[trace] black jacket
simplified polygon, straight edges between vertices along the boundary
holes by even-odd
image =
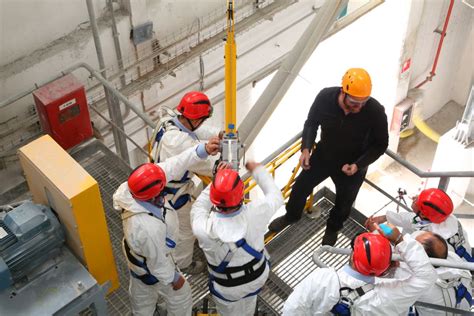
[[[359,169],[365,168],[379,158],[384,152],[388,146],[388,135],[387,118],[384,111],[384,107],[374,98],[370,98],[358,114],[349,113],[347,116],[338,104],[338,98],[341,87],[330,87],[322,90],[317,96],[310,110],[304,126],[302,137],[302,149],[306,148],[311,149],[315,141],[317,133],[318,127],[321,126],[321,139],[317,145],[318,150],[329,163],[338,167],[344,164],[349,164],[356,163]]]

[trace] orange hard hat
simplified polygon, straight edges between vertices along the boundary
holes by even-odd
[[[348,94],[352,96],[364,98],[369,97],[371,93],[372,85],[370,76],[366,70],[362,68],[352,68],[347,70],[342,79],[342,88],[343,92]]]

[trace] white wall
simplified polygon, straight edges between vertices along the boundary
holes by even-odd
[[[442,23],[446,7],[445,0],[421,1],[389,0],[356,22],[324,42],[318,47],[315,54],[304,68],[265,129],[257,140],[257,144],[273,138],[281,140],[287,139],[301,130],[308,110],[317,92],[324,86],[339,85],[342,74],[349,67],[366,67],[372,76],[374,85],[373,94],[384,106],[390,123],[394,105],[405,97],[408,84],[418,77],[422,79],[429,62],[421,63],[430,57],[437,43],[433,34],[431,43],[423,34],[433,29],[433,21]],[[90,30],[75,31],[68,35],[65,40],[46,50],[37,50],[25,59],[12,65],[0,67],[0,101],[31,86],[36,82],[42,82],[56,75],[63,69],[81,60],[96,66],[97,60]],[[309,21],[310,17],[284,31],[291,23],[310,11],[314,1],[307,0],[298,2],[274,17],[273,21],[264,21],[251,30],[237,36],[238,54],[238,81],[246,78],[290,50]],[[131,11],[132,21],[136,25],[153,20],[155,33],[159,39],[182,29],[191,30],[188,25],[207,12],[212,13],[223,5],[220,0],[209,0],[198,4],[194,1],[129,0],[125,1]],[[153,112],[160,105],[175,106],[184,91],[198,88],[199,68],[197,60],[193,60],[176,71],[176,77],[169,76],[149,89],[135,94],[130,99],[137,105]],[[472,46],[460,44],[466,42],[467,26],[465,9],[460,7],[457,0],[452,18],[452,33],[448,33],[444,51],[450,58],[440,58],[440,66],[449,69],[447,65],[441,65],[442,60],[463,60],[467,62],[471,57]],[[223,92],[223,50],[222,46],[203,55],[206,70],[205,87],[212,98]],[[118,17],[120,37],[124,58],[134,57],[135,49],[129,39],[130,19],[123,15]],[[116,63],[110,27],[103,25],[101,33],[107,66]],[[254,102],[257,94],[251,95],[256,89],[245,87],[238,99],[239,112],[238,123]],[[146,141],[147,134],[141,122],[131,116],[126,119],[126,129],[143,145]],[[60,30],[65,32],[87,17],[85,1],[74,0],[75,6],[68,7],[64,16],[71,15],[70,8],[75,7],[79,13]],[[27,105],[32,104],[31,98],[26,98],[6,110],[0,110],[2,120],[24,111]],[[413,61],[409,78],[400,78],[400,65],[411,56]],[[36,29],[36,19],[30,19],[30,24],[25,22],[22,29],[8,29],[9,34],[22,34],[23,30]],[[276,141],[272,147],[256,150],[255,155],[262,158],[277,147]],[[460,61],[454,72],[464,82],[467,77]],[[221,122],[223,107],[222,103],[216,103],[216,123]],[[6,3],[15,8],[26,1],[0,1],[4,13]],[[458,99],[462,98],[461,84],[449,88]],[[106,0],[95,0],[98,16]],[[297,122],[286,130],[282,130],[282,122]],[[447,89],[443,86],[432,89],[434,93],[441,94]],[[49,35],[47,31],[40,29],[42,41],[46,41]],[[86,72],[76,72],[81,79],[86,79]],[[421,13],[426,21],[417,26]],[[3,35],[7,32],[4,22],[0,24],[3,28]],[[260,81],[256,87],[261,90],[263,85]],[[434,81],[446,77],[439,74]],[[448,39],[453,41],[451,51]],[[52,26],[60,23],[53,19]],[[450,78],[450,82],[454,82],[459,79]],[[56,1],[47,2],[49,7]],[[272,36],[281,30],[281,35]],[[16,57],[22,56],[19,50]],[[459,59],[460,51],[464,57]],[[430,110],[437,109],[434,104]]]
[[[372,77],[373,87],[372,95],[383,105],[390,123],[394,105],[398,102],[397,90],[399,79],[400,58],[402,50],[411,8],[411,1],[388,0],[346,28],[321,43],[301,71],[290,89],[255,141],[253,146],[255,159],[262,159],[275,150],[282,141],[287,140],[302,130],[308,111],[318,92],[323,88],[329,86],[339,86],[343,74],[349,67],[361,67],[366,68]],[[259,144],[269,143],[267,139],[275,139],[280,141],[273,143],[273,147],[261,146]]]
[[[436,74],[432,81],[425,84],[422,88],[424,90],[423,111],[424,118],[428,118],[440,110],[445,104],[454,99],[458,103],[464,104],[466,99],[474,68],[473,34],[472,30],[474,21],[473,16],[473,10],[460,1],[454,1],[454,5],[438,63]],[[423,12],[417,38],[415,53],[413,57],[413,72],[410,87],[413,87],[425,79],[431,70],[438,45],[440,34],[432,32],[436,29],[442,30],[450,0],[425,0]]]
[[[473,83],[474,85],[474,28],[471,23],[470,32],[466,40],[466,44],[463,52],[459,60],[459,64],[456,71],[452,86],[452,100],[461,105],[466,105],[470,88]],[[474,19],[471,19],[472,22]]]
[[[89,20],[87,11],[86,0],[2,0],[0,3],[0,66],[7,64],[21,57],[29,54],[33,51],[77,29],[81,23]],[[105,0],[93,0],[94,5],[97,17],[100,16],[105,6]]]

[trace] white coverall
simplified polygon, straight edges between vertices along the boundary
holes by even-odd
[[[179,234],[176,247],[174,253],[174,257],[179,268],[183,269],[189,266],[192,262],[195,237],[193,236],[190,220],[190,213],[195,194],[195,186],[192,180],[193,174],[198,174],[206,176],[212,176],[212,169],[219,156],[212,156],[205,160],[202,160],[194,164],[188,169],[189,173],[181,183],[168,183],[167,186],[179,190],[174,194],[168,194],[166,197],[168,201],[175,201],[180,197],[187,195],[192,196],[185,204],[176,209],[179,221]],[[154,155],[155,162],[163,162],[170,158],[179,154],[189,148],[194,147],[198,144],[208,140],[210,138],[219,134],[219,129],[210,127],[203,125],[193,132],[182,125],[178,120],[177,116],[164,115],[158,123],[164,129],[164,133],[157,147],[155,148]],[[185,175],[186,169],[178,176],[177,180],[182,179]]]
[[[409,308],[424,292],[433,286],[437,278],[436,272],[432,266],[422,246],[414,239],[408,235],[404,235],[404,240],[397,245],[395,249],[405,261],[410,270],[410,277],[402,280],[390,280],[390,282],[376,282],[373,289],[356,299],[351,309],[351,315],[406,315]],[[316,270],[295,287],[294,291],[289,297],[284,306],[283,311],[283,316],[324,315],[333,315],[329,312],[339,300],[340,296],[339,291],[341,287],[349,287],[353,289],[372,282],[367,282],[367,277],[363,276],[352,270],[356,274],[362,277],[357,278],[349,274],[343,269],[336,272],[333,268],[322,268]]]
[[[130,193],[127,182],[123,182],[113,196],[113,203],[116,210],[122,211],[122,220],[124,232],[124,237],[132,251],[140,257],[146,259],[146,265],[153,276],[160,281],[153,285],[144,284],[141,280],[130,276],[130,285],[129,289],[131,300],[133,315],[153,315],[160,294],[166,302],[168,315],[179,316],[191,315],[192,303],[191,289],[187,280],[181,289],[174,291],[172,283],[176,276],[177,270],[171,254],[172,249],[166,246],[166,237],[175,241],[178,234],[178,220],[176,212],[170,208],[166,211],[165,222],[154,216],[135,200]],[[201,159],[196,155],[196,148],[190,148],[179,155],[169,159],[165,162],[157,164],[164,170],[167,181],[178,179],[186,169],[195,163],[199,163]],[[147,271],[136,271],[137,267],[125,255],[130,269],[141,275]]]
[[[447,240],[450,251],[454,251],[453,246],[449,243],[449,239],[458,233],[459,227],[461,227],[464,238],[464,242],[462,244],[469,253],[471,252],[471,247],[469,243],[467,232],[460,225],[458,219],[453,215],[448,216],[444,222],[438,224],[429,222],[425,223],[414,223],[414,217],[417,215],[414,213],[402,211],[398,213],[390,211],[386,212],[387,221],[396,226],[403,228],[403,233],[407,233],[410,234],[418,230],[429,231],[437,234]]]
[[[471,310],[467,300],[463,299],[457,307],[456,304],[455,286],[456,288],[461,282],[471,294],[472,292],[472,287],[470,283],[472,278],[470,271],[444,267],[439,267],[435,269],[438,277],[435,286],[423,292],[422,296],[416,301],[429,303],[443,306],[461,309],[467,311]],[[419,315],[436,316],[444,316],[453,315],[453,314],[445,311],[432,309],[426,307],[416,306]],[[396,278],[409,277],[409,271],[406,265],[402,261],[396,272]],[[452,252],[448,252],[448,260],[455,262],[461,263],[465,261]]]
[[[212,206],[209,195],[209,187],[205,189],[194,203],[191,213],[191,219],[193,230],[206,256],[208,263],[215,266],[219,266],[228,253],[238,240],[244,238],[251,247],[258,251],[264,250],[264,237],[270,219],[283,204],[283,198],[281,192],[275,184],[271,176],[264,167],[260,166],[253,171],[253,177],[262,190],[265,196],[263,199],[253,201],[243,206],[236,212],[226,215],[211,211]],[[219,313],[224,316],[238,316],[253,315],[256,307],[257,295],[246,297],[246,296],[259,290],[265,284],[270,270],[268,264],[262,262],[265,266],[263,273],[257,278],[249,283],[228,287],[213,282],[216,291],[226,299],[234,302],[228,302],[213,295]],[[236,248],[228,266],[229,268],[240,267],[255,259],[242,248]]]

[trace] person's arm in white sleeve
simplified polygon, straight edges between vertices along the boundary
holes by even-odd
[[[176,267],[170,255],[169,256],[167,247],[165,243],[166,233],[166,227],[163,225],[160,229],[156,229],[156,226],[144,227],[138,231],[137,236],[140,255],[146,257],[146,263],[150,273],[154,276],[161,282],[165,284],[171,284],[175,278]],[[153,234],[149,233],[153,230]]]
[[[409,212],[405,212],[403,211],[398,213],[391,211],[387,211],[386,215],[386,220],[396,226],[406,229],[410,229],[412,228],[413,220],[415,213]]]
[[[294,290],[285,303],[283,309],[282,316],[305,316],[320,315],[329,312],[339,299],[339,283],[338,278],[334,270],[328,269],[317,269],[296,286]]]
[[[201,126],[196,130],[194,132],[199,139],[202,140],[207,140],[214,136],[219,135],[219,134],[221,131],[220,129],[209,125],[204,125],[204,124]]]
[[[410,236],[407,234],[403,236],[403,240],[396,245],[395,248],[405,262],[410,273],[410,277],[394,282],[377,284],[376,289],[381,301],[392,302],[391,306],[398,309],[399,315],[406,311],[406,307],[412,305],[423,293],[431,288],[435,283],[437,279],[437,274],[428,257],[422,245]]]
[[[160,157],[172,157],[178,155],[189,148],[197,146],[201,144],[205,144],[205,141],[196,140],[190,137],[185,133],[178,131],[171,131],[164,135],[162,140],[162,144],[160,152]],[[210,156],[204,159],[200,159],[191,164],[187,170],[197,174],[208,176],[212,176],[212,170],[216,161],[220,155],[215,156]],[[212,135],[216,137],[216,134]],[[171,158],[169,158],[164,161],[166,161]]]
[[[249,208],[253,209],[252,210],[252,214],[259,216],[259,221],[261,221],[263,225],[267,226],[270,219],[283,204],[284,200],[282,194],[280,190],[276,185],[273,178],[270,174],[264,167],[260,165],[253,170],[252,175],[258,185],[262,190],[265,196],[263,199],[256,200],[249,203]]]
[[[191,217],[191,221],[192,229],[194,234],[197,238],[202,237],[207,235],[206,230],[207,222],[212,206],[209,195],[210,189],[210,185],[204,190],[203,190],[199,196],[193,204],[190,215]]]

